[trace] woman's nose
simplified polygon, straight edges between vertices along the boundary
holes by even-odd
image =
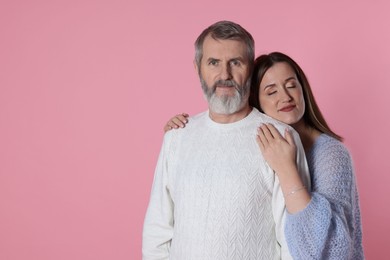
[[[288,91],[289,90],[287,90],[284,88],[280,91],[281,95],[281,100],[284,102],[288,102],[292,100],[292,97]]]

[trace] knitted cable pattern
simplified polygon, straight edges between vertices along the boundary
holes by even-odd
[[[283,195],[278,180],[272,170],[265,162],[255,141],[256,130],[260,123],[271,122],[283,133],[286,126],[253,109],[247,117],[237,122],[229,124],[217,124],[209,118],[208,113],[202,113],[190,118],[187,127],[174,131],[170,131],[165,135],[164,142],[156,169],[149,206],[145,218],[143,236],[143,260],[167,259],[172,260],[225,260],[290,259],[283,231],[284,227],[285,205]],[[298,146],[297,163],[304,180],[309,180],[308,169],[302,146]],[[298,134],[292,130],[294,137],[298,143]]]

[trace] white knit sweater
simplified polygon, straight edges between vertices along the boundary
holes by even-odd
[[[278,180],[272,170],[265,162],[255,140],[257,128],[261,123],[271,122],[283,133],[286,126],[254,109],[247,117],[237,122],[229,124],[219,124],[211,120],[207,111],[191,118],[185,128],[166,133],[156,169],[149,206],[145,218],[143,234],[143,260],[156,259],[185,260],[195,259],[210,260],[246,259],[291,259],[284,237],[284,219],[286,211],[282,192]],[[292,130],[298,147],[297,158],[299,171],[309,185],[308,169],[303,150],[297,133]]]

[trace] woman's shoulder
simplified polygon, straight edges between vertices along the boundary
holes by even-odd
[[[344,153],[349,156],[349,152],[346,146],[340,141],[335,138],[323,133],[319,136],[317,138],[313,146],[312,152],[317,152],[324,153],[322,152],[335,153]]]
[[[333,192],[336,187],[342,186],[345,191],[349,191],[353,183],[353,162],[350,154],[346,146],[338,140],[326,134],[321,134],[317,139],[314,147],[308,156],[308,162],[312,177],[313,189],[317,191],[323,191],[329,189]]]
[[[349,151],[347,147],[340,141],[326,134],[321,134],[316,140],[308,156],[310,159],[311,163],[319,164],[324,165],[352,165],[352,159]]]

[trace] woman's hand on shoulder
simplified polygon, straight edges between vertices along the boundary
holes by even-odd
[[[169,120],[164,127],[164,132],[166,132],[172,129],[176,129],[180,127],[180,128],[184,128],[188,121],[188,119],[186,119],[190,116],[186,113],[182,113],[176,115]]]
[[[286,128],[286,130],[283,137],[275,127],[271,124],[263,124],[258,128],[258,132],[256,140],[263,155],[265,159],[271,168],[277,173],[289,172],[291,168],[296,166],[296,146],[292,135],[290,131]]]

